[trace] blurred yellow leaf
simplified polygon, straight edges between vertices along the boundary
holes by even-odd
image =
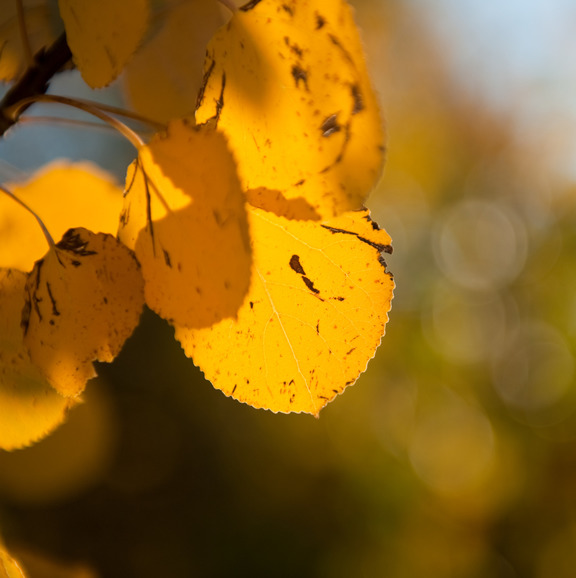
[[[208,46],[204,81],[196,117],[197,123],[213,122],[226,134],[237,161],[240,178],[245,190],[263,188],[282,192],[287,199],[303,198],[319,217],[331,217],[348,210],[359,209],[380,175],[384,153],[384,138],[378,104],[368,76],[361,43],[350,7],[344,0],[262,0],[251,2],[236,12],[230,22],[218,32]]]
[[[149,0],[100,0],[96,2],[92,0],[59,0],[60,13],[65,25],[67,40],[77,66],[87,84],[94,89],[106,86],[116,78],[137,49],[146,33],[149,17]]]
[[[164,22],[158,31],[135,55],[125,69],[124,84],[127,95],[134,109],[147,117],[160,122],[167,122],[171,119],[193,114],[196,104],[197,95],[202,82],[202,70],[207,43],[223,20],[217,0],[188,0],[183,3],[174,5],[169,11]]]
[[[149,145],[140,149],[138,161],[129,169],[124,209],[120,221],[119,238],[135,252],[141,264],[145,283],[146,304],[164,318],[187,327],[206,327],[226,317],[235,316],[249,287],[251,261],[245,204],[234,162],[223,135],[207,127],[194,127],[183,120],[171,123],[166,133],[156,136]]]
[[[95,376],[92,360],[111,362],[118,353],[138,323],[143,304],[143,285],[139,266],[132,253],[113,236],[106,234],[96,234],[81,228],[68,230],[55,249],[50,250],[43,259],[37,262],[26,283],[26,308],[23,316],[24,338],[32,359],[56,390],[64,396],[76,396],[83,391],[87,380]]]
[[[3,0],[1,4],[0,17],[0,81],[11,81],[18,77],[26,68],[30,64],[27,60],[24,42],[21,36],[21,31],[18,20],[15,0]],[[52,26],[51,9],[47,0],[23,0],[23,7],[27,33],[27,39],[32,55],[42,47],[47,45],[56,37]]]
[[[1,410],[0,427],[0,449],[11,450],[26,446],[47,435],[63,421],[67,410],[74,402],[59,395],[46,381],[31,361],[24,345],[21,324],[21,316],[25,303],[24,292],[26,280],[26,274],[20,271],[0,268],[0,406]]]
[[[95,232],[116,233],[118,218],[122,204],[122,191],[105,172],[88,163],[79,163],[75,164],[56,162],[45,167],[33,175],[25,184],[7,184],[8,188],[39,215],[54,238],[59,239],[71,226],[82,226]],[[33,216],[7,196],[0,194],[0,266],[16,268],[27,271],[31,270],[35,261],[44,255],[47,248],[46,241],[42,232]]]
[[[10,555],[1,542],[0,543],[0,578],[27,578],[18,564]]]
[[[249,210],[253,247],[254,273],[250,290],[235,320],[225,320],[209,328],[194,330],[176,326],[176,337],[213,385],[228,395],[253,406],[270,409],[275,412],[307,412],[315,415],[348,385],[354,383],[372,357],[383,335],[394,287],[392,276],[386,270],[380,252],[390,250],[390,236],[370,220],[368,211],[348,212],[323,224],[306,221],[291,221],[251,206]]]

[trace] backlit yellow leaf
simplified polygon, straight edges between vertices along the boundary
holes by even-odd
[[[13,559],[0,541],[0,578],[26,578],[26,576],[14,558]]]
[[[76,396],[83,391],[87,380],[96,375],[91,361],[112,362],[138,323],[143,304],[143,285],[139,266],[132,253],[113,236],[106,234],[96,234],[81,228],[68,230],[55,249],[50,250],[44,258],[37,262],[26,284],[26,308],[23,320],[25,335],[24,339],[32,359],[56,390],[66,396]]]
[[[0,81],[11,81],[18,77],[30,63],[27,59],[17,16],[16,4],[15,0],[3,0],[0,4]],[[27,35],[31,53],[37,52],[41,47],[46,46],[54,39],[56,35],[52,25],[53,21],[50,7],[47,0],[23,0],[23,7],[27,31]]]
[[[127,65],[124,78],[127,95],[133,108],[145,116],[160,122],[167,122],[171,119],[193,114],[195,108],[197,95],[202,82],[202,70],[206,46],[215,31],[223,22],[222,13],[216,0],[189,0],[173,6],[167,13],[166,18],[158,32],[137,52],[131,62]]]
[[[65,26],[68,43],[76,64],[87,84],[93,88],[100,88],[107,85],[116,78],[139,46],[147,29],[149,14],[149,0],[59,0],[60,13]]]
[[[205,83],[200,94],[196,119],[199,124],[212,120],[226,134],[237,161],[240,178],[245,190],[261,188],[282,191],[287,199],[303,198],[319,217],[328,217],[359,208],[379,177],[383,161],[384,138],[378,104],[367,71],[360,39],[349,5],[343,0],[262,0],[251,2],[234,14],[232,20],[216,34],[208,47],[205,68]]]
[[[88,163],[73,164],[58,162],[46,166],[31,177],[26,183],[6,185],[18,198],[24,202],[40,216],[53,237],[58,240],[71,226],[82,226],[95,232],[116,233],[118,217],[122,204],[122,191],[105,172]],[[46,240],[34,217],[6,195],[0,194],[0,266],[16,268],[27,271],[31,270],[35,262],[45,254],[47,247]]]
[[[312,221],[291,221],[260,209],[249,208],[250,224],[253,242],[254,273],[250,290],[236,320],[225,320],[210,328],[195,330],[176,327],[176,337],[213,385],[228,395],[254,406],[281,412],[306,412],[317,415],[322,407],[356,380],[374,354],[383,334],[388,317],[394,284],[381,257],[381,251],[390,251],[390,237],[372,222],[367,211],[348,212],[321,225]]]
[[[224,318],[234,316],[242,303],[249,286],[251,262],[245,204],[232,156],[222,135],[208,127],[194,127],[183,120],[170,123],[167,133],[155,137],[150,144],[140,150],[138,161],[132,165],[127,178],[127,190],[118,237],[134,250],[141,264],[145,283],[146,304],[162,317],[188,327],[205,327]]]
[[[30,360],[23,339],[21,324],[21,315],[25,303],[24,292],[26,280],[26,273],[9,269],[0,269],[0,439],[0,449],[11,450],[26,446],[47,435],[63,421],[67,410],[74,402],[61,396],[50,386]]]

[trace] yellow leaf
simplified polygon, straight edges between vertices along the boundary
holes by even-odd
[[[9,269],[0,269],[0,406],[1,410],[0,425],[0,448],[6,450],[18,449],[28,445],[47,435],[63,421],[67,410],[74,402],[61,396],[50,386],[31,362],[24,344],[21,323],[21,315],[25,303],[24,292],[26,280],[26,273]]]
[[[14,558],[13,559],[0,541],[0,578],[26,578],[26,576]]]
[[[87,84],[93,88],[100,88],[106,86],[116,78],[139,46],[146,32],[149,18],[149,0],[59,0],[60,13],[65,25],[67,40],[77,66]]]
[[[96,234],[81,228],[68,230],[58,245],[36,264],[26,283],[26,308],[23,316],[24,338],[32,359],[56,390],[64,396],[76,396],[83,391],[87,380],[95,376],[92,360],[111,362],[118,353],[138,323],[143,304],[143,285],[139,266],[132,253],[113,236],[106,234]]]
[[[251,261],[245,204],[236,173],[234,161],[221,134],[206,127],[194,127],[183,120],[171,123],[166,133],[157,136],[139,152],[139,159],[131,168],[128,175],[124,209],[120,221],[119,238],[134,250],[141,264],[145,283],[146,304],[164,318],[189,327],[206,327],[226,317],[235,316],[249,287]]]
[[[202,70],[206,47],[215,30],[224,22],[216,0],[189,0],[180,4],[176,4],[169,10],[165,21],[154,37],[140,49],[126,68],[124,77],[126,93],[134,109],[145,116],[160,122],[167,122],[171,119],[193,114],[195,108],[197,95],[202,82]]]
[[[12,0],[2,0],[0,15],[0,81],[11,81],[21,75],[29,64],[26,55],[17,16],[16,2]],[[52,25],[53,21],[50,7],[46,0],[24,0],[23,6],[29,44],[31,53],[36,53],[41,47],[49,45],[56,35]]]
[[[244,403],[278,412],[306,412],[318,415],[320,409],[356,380],[374,354],[383,334],[392,297],[394,283],[381,258],[381,251],[390,251],[390,237],[370,220],[368,211],[350,212],[323,224],[310,221],[291,221],[260,209],[250,208],[250,224],[253,242],[254,273],[250,290],[236,320],[225,320],[210,328],[195,330],[176,327],[176,337],[186,352],[202,370],[215,387]]]
[[[384,138],[378,104],[367,71],[360,39],[349,5],[343,0],[262,0],[251,2],[236,12],[231,21],[217,33],[208,47],[205,68],[205,82],[200,94],[196,119],[198,123],[212,121],[226,134],[237,161],[240,178],[245,190],[261,188],[282,192],[287,199],[303,198],[319,217],[331,217],[345,211],[359,209],[380,175],[384,151]]]
[[[122,191],[105,172],[88,163],[73,164],[57,162],[45,167],[32,176],[26,183],[5,185],[19,198],[39,215],[53,237],[59,239],[71,226],[82,226],[95,232],[116,233],[118,218],[122,204]],[[42,232],[33,216],[7,196],[0,193],[0,266],[16,268],[27,271],[31,270],[35,262],[45,254],[47,246]]]

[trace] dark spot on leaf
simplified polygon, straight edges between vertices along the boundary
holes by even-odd
[[[72,260],[71,263],[74,267],[78,267],[81,266],[81,262],[77,260]]]
[[[235,390],[236,392],[237,385],[235,384],[233,389],[231,393],[234,394]]]
[[[292,186],[301,186],[305,183],[305,179],[301,179]]]
[[[320,293],[319,292],[319,290],[315,288],[313,283],[308,277],[304,276],[302,278],[309,290],[316,294]]]
[[[329,116],[324,120],[320,128],[322,132],[322,137],[328,137],[335,133],[340,131],[341,127],[337,120],[337,113]]]
[[[298,255],[293,255],[291,258],[289,263],[291,268],[296,272],[301,275],[305,275],[305,272],[300,262],[299,257]]]
[[[167,267],[171,268],[172,267],[170,255],[167,251],[163,249],[163,254],[165,262]]]
[[[52,315],[57,316],[61,315],[57,307],[56,301],[52,293],[51,287],[49,283],[46,283],[47,292],[49,296],[52,306]]]
[[[307,72],[297,65],[292,65],[291,73],[295,81],[296,86],[298,89],[300,81],[302,81],[307,91],[308,89],[308,77]]]
[[[249,304],[251,309],[253,309],[254,305],[254,303],[250,301]]]
[[[242,11],[246,12],[252,9],[258,4],[259,4],[261,0],[252,0],[238,9],[240,9]]]
[[[293,10],[289,5],[285,4],[284,4],[280,7],[291,16],[293,16]]]
[[[82,257],[98,254],[96,252],[87,249],[88,241],[84,241],[80,235],[75,229],[69,229],[64,235],[61,241],[56,245],[59,249],[71,252]]]
[[[322,28],[326,23],[326,21],[323,16],[322,16],[318,13],[316,13],[316,30],[318,30]]]
[[[354,84],[351,87],[351,94],[353,99],[354,105],[353,104],[352,114],[354,115],[362,111],[365,107],[363,98],[358,85]]]

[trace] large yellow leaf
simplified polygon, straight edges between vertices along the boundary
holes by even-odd
[[[210,328],[195,330],[176,327],[176,337],[213,385],[228,395],[254,406],[282,412],[306,412],[317,415],[322,407],[356,380],[374,354],[383,334],[392,297],[394,284],[380,253],[390,250],[390,237],[372,222],[367,211],[350,212],[321,225],[313,221],[292,221],[253,207],[249,212],[253,244],[254,273],[250,290],[236,320],[225,320]]]
[[[66,396],[76,396],[83,391],[87,380],[95,376],[92,360],[111,362],[118,353],[138,323],[143,304],[143,285],[139,266],[132,252],[111,235],[93,233],[83,228],[69,229],[55,249],[50,250],[44,258],[37,262],[26,283],[26,307],[23,319],[25,334],[24,340],[29,349],[30,357],[57,391]]]
[[[134,109],[149,118],[162,122],[194,113],[197,95],[202,82],[202,70],[206,46],[215,31],[223,22],[222,13],[216,0],[187,0],[186,2],[176,4],[168,10],[166,18],[159,30],[135,55],[125,70],[124,83],[129,101]]]
[[[141,264],[145,283],[146,304],[164,318],[187,327],[206,327],[224,318],[236,315],[249,286],[251,261],[245,203],[238,179],[233,158],[222,135],[208,127],[195,127],[184,121],[176,121],[170,124],[167,132],[154,138],[149,145],[140,149],[138,161],[132,165],[128,175],[124,209],[120,221],[119,238],[134,250]]]
[[[21,323],[21,315],[25,303],[24,294],[26,274],[20,271],[0,268],[0,449],[11,450],[26,446],[47,435],[63,421],[67,410],[74,402],[59,395],[49,384],[31,362],[24,344]]]
[[[1,541],[0,543],[0,578],[26,578],[24,573],[16,561],[9,553],[5,548]]]
[[[243,189],[265,188],[282,192],[289,199],[302,197],[319,217],[331,217],[344,211],[358,209],[380,175],[384,154],[383,133],[378,104],[368,76],[361,44],[350,7],[344,0],[263,0],[251,2],[236,12],[231,21],[216,34],[207,49],[204,86],[200,94],[196,119],[199,124],[212,120],[226,134],[237,161]]]
[[[88,163],[70,163],[56,162],[45,167],[36,173],[26,183],[5,185],[19,198],[39,215],[54,238],[59,239],[71,226],[82,226],[95,232],[116,233],[118,218],[122,205],[122,191],[105,172]],[[34,217],[6,195],[0,194],[0,266],[16,268],[27,271],[31,270],[35,261],[44,255],[47,247],[45,238]]]
[[[139,46],[146,32],[149,18],[149,0],[59,0],[60,13],[65,26],[68,43],[76,64],[87,84],[93,88],[100,88],[106,86],[116,78]]]
[[[22,32],[18,23],[17,4],[16,0],[1,0],[0,5],[0,81],[11,81],[18,77],[26,68],[31,63],[27,61],[25,47],[22,37]],[[41,47],[46,46],[56,37],[53,25],[52,10],[47,0],[23,0],[23,10],[29,47],[32,54],[36,53]]]

